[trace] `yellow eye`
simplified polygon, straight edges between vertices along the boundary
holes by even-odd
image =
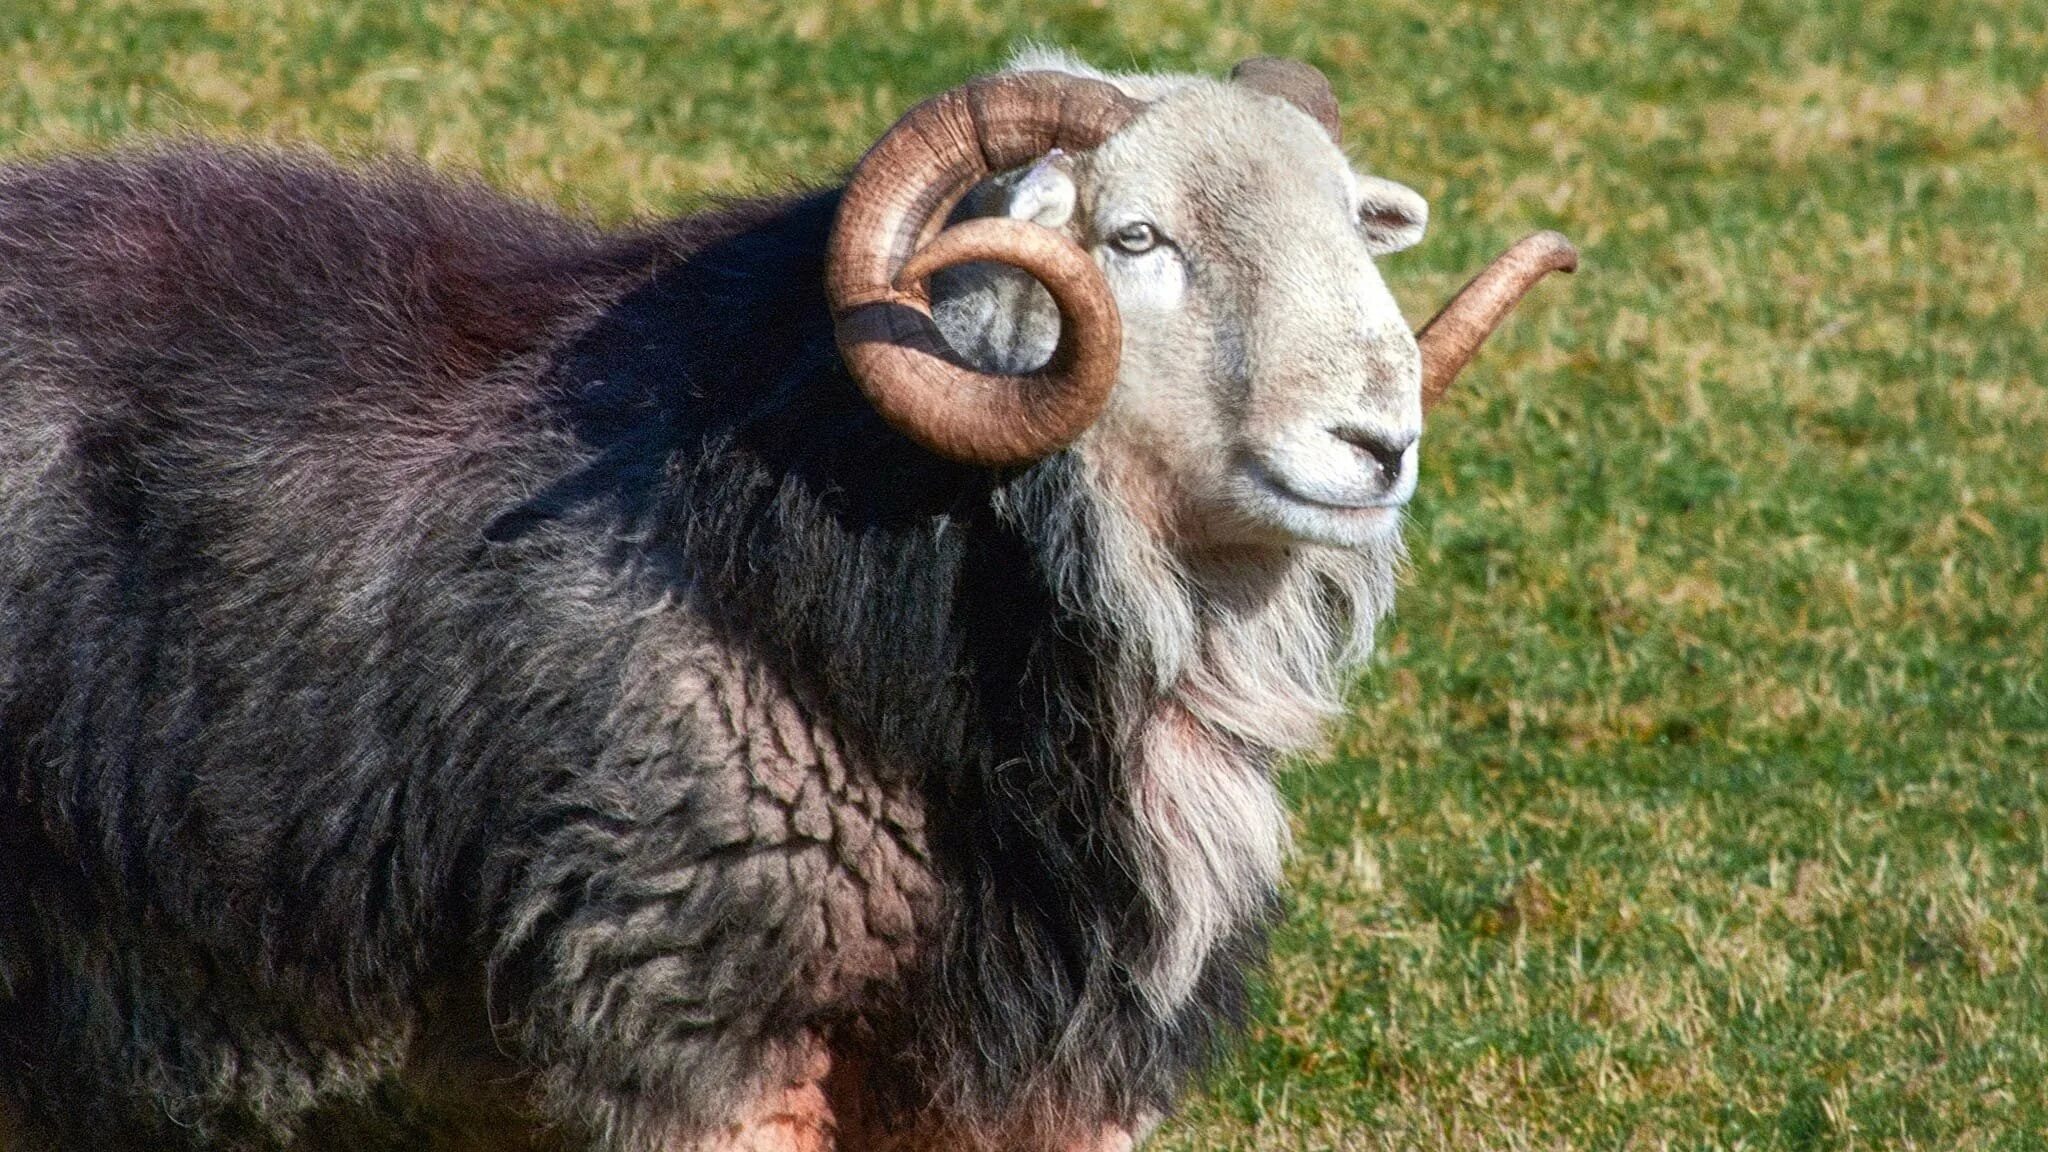
[[[1160,243],[1160,238],[1155,228],[1147,222],[1137,222],[1122,227],[1111,236],[1111,242],[1117,249],[1128,254],[1140,254],[1151,250]]]

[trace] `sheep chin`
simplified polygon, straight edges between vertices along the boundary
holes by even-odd
[[[1213,951],[1266,916],[1272,905],[1289,841],[1285,811],[1268,771],[1277,759],[1320,749],[1354,667],[1370,652],[1375,624],[1392,606],[1398,569],[1406,558],[1397,529],[1342,547],[1301,544],[1213,553],[1181,550],[1150,528],[1145,510],[1109,485],[1101,467],[1080,469],[1094,552],[1087,565],[1054,563],[1053,572],[1093,571],[1088,590],[1074,593],[1120,642],[1114,660],[1123,671],[1105,679],[1130,686],[1118,709],[1132,728],[1129,773],[1139,881],[1156,927],[1139,979],[1152,1010],[1164,1014],[1188,1001]]]

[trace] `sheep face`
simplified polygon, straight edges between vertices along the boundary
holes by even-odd
[[[1117,383],[1102,417],[1076,447],[1160,535],[1194,546],[1283,545],[1301,541],[1365,548],[1391,537],[1416,483],[1416,446],[1422,427],[1419,349],[1372,259],[1419,241],[1428,213],[1423,198],[1400,184],[1356,172],[1319,124],[1288,102],[1235,84],[1178,79],[1124,129],[1087,156],[1055,156],[993,183],[969,202],[968,214],[1003,213],[1061,231],[1091,252],[1105,273],[1124,322],[1124,349]],[[940,327],[969,356],[1011,371],[1035,367],[1050,355],[1059,327],[1049,296],[1022,274],[983,265],[944,274],[936,284]]]

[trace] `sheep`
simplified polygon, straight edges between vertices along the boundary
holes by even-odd
[[[310,155],[193,144],[0,168],[0,890],[0,1140],[18,1149],[379,1148],[1112,1150],[1138,1143],[1239,1027],[1274,905],[1286,825],[1268,774],[1277,759],[1312,747],[1392,596],[1423,411],[1532,282],[1575,258],[1554,234],[1524,240],[1412,335],[1372,262],[1421,238],[1428,208],[1416,192],[1348,164],[1327,80],[1295,61],[1249,60],[1229,77],[1107,75],[1040,53],[912,108],[841,186],[609,233],[401,163],[350,172]]]

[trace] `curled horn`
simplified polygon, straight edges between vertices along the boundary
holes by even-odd
[[[1247,59],[1236,65],[1230,75],[1232,81],[1290,102],[1319,122],[1333,141],[1341,141],[1338,103],[1327,77],[1317,68],[1298,60],[1267,56]]]
[[[1569,240],[1555,231],[1543,231],[1525,237],[1495,259],[1488,267],[1468,283],[1416,334],[1422,361],[1422,401],[1425,411],[1434,405],[1492,332],[1538,280],[1551,271],[1576,272],[1579,254]]]
[[[1116,377],[1123,336],[1114,299],[1094,259],[1064,236],[1029,222],[1007,219],[974,220],[932,235],[961,196],[992,173],[1019,166],[1057,148],[1075,152],[1094,148],[1129,121],[1141,105],[1107,82],[1051,72],[1025,72],[982,78],[934,97],[909,110],[865,155],[844,192],[828,248],[827,294],[842,358],[870,401],[894,427],[938,454],[963,462],[994,467],[1027,463],[1054,452],[1082,433],[1100,413]],[[1043,370],[1014,376],[981,372],[960,362],[932,320],[926,277],[969,260],[1008,264],[1031,274],[1050,291],[1062,319],[1058,347]]]

